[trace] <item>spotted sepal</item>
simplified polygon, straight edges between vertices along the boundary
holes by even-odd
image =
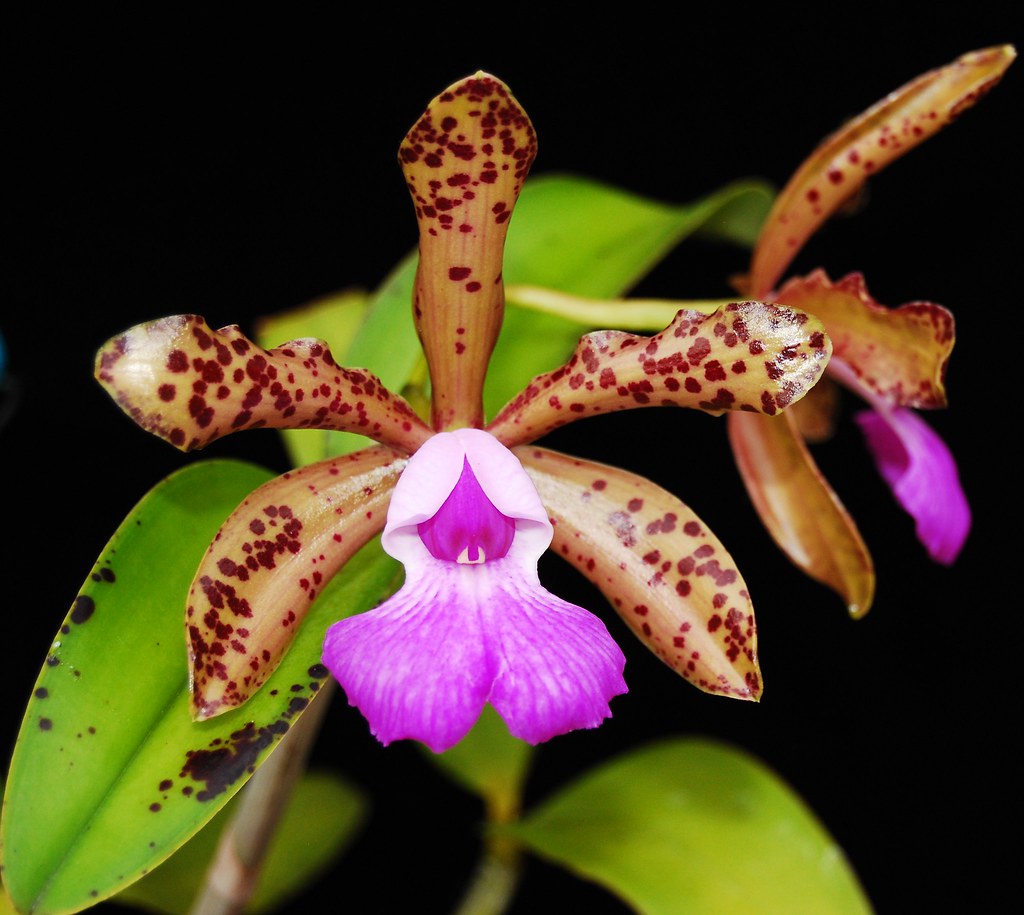
[[[762,682],[758,664],[754,613],[746,586],[727,551],[707,527],[685,504],[650,481],[622,470],[531,446],[514,449],[536,486],[555,528],[552,549],[582,572],[605,595],[628,626],[668,666],[705,692],[752,700],[759,699]]]
[[[412,453],[431,433],[404,399],[385,388],[375,376],[364,370],[338,367],[326,343],[315,339],[298,339],[267,351],[246,337],[236,325],[213,331],[199,315],[177,315],[138,325],[108,341],[96,355],[96,378],[133,421],[184,451],[199,449],[227,434],[249,428],[299,429],[308,428],[354,432]]]
[[[772,289],[808,238],[876,173],[955,120],[998,83],[1017,54],[1012,46],[1002,45],[967,53],[948,65],[927,72],[894,91],[827,138],[796,171],[777,198],[759,236],[746,289],[748,296],[763,297]]]
[[[801,437],[791,413],[771,418],[750,414],[731,413],[728,418],[729,441],[739,470],[748,493],[762,522],[777,544],[795,565],[812,578],[829,587],[842,597],[852,618],[862,617],[870,608],[874,595],[876,578],[872,559],[855,523],[818,468]]]
[[[408,460],[385,446],[376,446],[345,456],[331,459],[284,474],[253,491],[231,515],[212,542],[196,574],[189,593],[185,625],[190,668],[191,712],[197,720],[207,719],[244,703],[273,672],[288,648],[301,621],[319,592],[358,549],[383,528],[392,490]]]
[[[928,302],[912,302],[890,309],[876,302],[868,293],[862,274],[852,273],[834,282],[820,268],[807,276],[789,279],[775,295],[778,301],[789,306],[809,311],[824,322],[833,345],[833,366],[841,361],[849,372],[844,372],[861,395],[872,401],[880,399],[890,406],[933,408],[946,407],[945,378],[946,368],[955,340],[954,316],[944,307]]]
[[[711,314],[681,310],[669,326],[657,335],[646,337],[618,331],[598,331],[583,336],[569,362],[557,370],[534,378],[524,391],[502,409],[487,429],[509,447],[533,441],[568,422],[596,414],[650,406],[691,407],[718,415],[730,409],[775,414],[804,395],[822,374],[831,353],[831,344],[819,319],[803,312],[757,301],[726,304]]]
[[[418,266],[413,303],[415,322],[430,370],[433,394],[434,426],[438,429],[483,425],[482,388],[487,365],[502,323],[504,308],[502,265],[506,232],[521,186],[536,155],[536,135],[528,117],[503,83],[482,71],[455,83],[433,100],[400,145],[399,158],[415,207],[420,233]]]

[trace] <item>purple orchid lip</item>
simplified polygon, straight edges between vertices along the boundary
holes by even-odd
[[[972,519],[969,503],[962,487],[955,459],[947,446],[933,429],[912,409],[894,406],[861,385],[848,365],[840,359],[833,358],[828,370],[838,380],[866,400],[873,409],[859,412],[855,417],[878,469],[899,504],[915,521],[917,537],[933,560],[944,565],[951,565],[959,555],[970,531]]]
[[[942,439],[912,409],[862,411],[855,417],[880,472],[899,503],[915,521],[917,536],[933,560],[944,565],[952,565],[963,548],[971,527],[970,507],[962,488],[954,458]]]
[[[627,691],[623,678],[624,656],[598,617],[549,593],[540,583],[536,564],[552,539],[553,529],[534,486],[517,458],[490,434],[473,428],[435,434],[410,460],[392,496],[383,541],[384,549],[405,564],[406,584],[376,609],[331,625],[325,638],[323,660],[383,744],[411,737],[440,752],[461,741],[488,702],[502,715],[513,735],[534,744],[574,729],[596,727],[610,715],[609,700]]]
[[[495,508],[481,488],[469,464],[468,459],[464,459],[462,474],[453,490],[434,516],[418,525],[418,533],[432,556],[439,559],[466,564],[477,564],[502,558],[507,554],[515,533],[515,522]]]

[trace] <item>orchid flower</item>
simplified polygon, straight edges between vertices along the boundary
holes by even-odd
[[[185,610],[194,718],[202,720],[241,705],[263,684],[283,655],[312,601],[352,555],[383,530],[381,547],[405,566],[405,583],[375,610],[335,623],[326,634],[322,658],[382,743],[411,737],[440,752],[460,741],[488,702],[502,715],[512,734],[533,744],[576,728],[595,727],[610,714],[610,699],[625,692],[624,656],[598,617],[549,593],[540,583],[536,561],[549,545],[595,584],[641,640],[677,673],[706,692],[756,701],[761,691],[753,610],[745,585],[724,547],[686,505],[651,482],[620,469],[561,454],[531,443],[569,421],[617,410],[664,405],[774,415],[799,400],[820,377],[832,350],[820,321],[797,309],[759,302],[728,303],[710,314],[681,310],[665,330],[648,338],[612,330],[587,334],[564,366],[536,378],[488,422],[481,401],[486,368],[504,317],[502,259],[509,218],[537,150],[533,126],[505,85],[481,72],[441,92],[406,136],[398,154],[420,223],[419,261],[412,308],[431,378],[430,424],[366,369],[339,368],[324,341],[300,338],[266,351],[233,326],[214,331],[197,315],[181,315],[137,326],[109,341],[97,356],[97,378],[139,425],[186,451],[245,428],[324,429],[360,432],[378,444],[283,474],[253,492],[224,523],[196,573]]]
[[[835,349],[824,378],[795,408],[778,417],[732,411],[727,420],[732,451],[754,506],[773,538],[798,567],[842,596],[854,618],[869,611],[876,581],[871,556],[854,522],[814,462],[805,442],[821,441],[831,435],[838,396],[834,380],[859,395],[871,408],[856,417],[880,472],[902,507],[915,519],[917,535],[935,561],[953,563],[968,535],[971,516],[952,455],[937,434],[913,411],[946,406],[945,371],[955,338],[953,315],[947,309],[929,302],[913,302],[891,310],[875,302],[858,272],[833,282],[823,269],[776,284],[808,238],[874,174],[957,117],[997,83],[1016,55],[1012,46],[1001,46],[966,54],[948,66],[924,74],[883,99],[823,142],[797,171],[777,198],[759,234],[749,274],[736,282],[745,294],[806,311],[823,321]],[[588,300],[541,287],[517,286],[510,290],[516,304],[560,315],[585,324],[597,317],[619,326],[654,327],[679,306],[709,313],[720,303],[631,299],[610,301]]]
[[[890,310],[873,300],[860,273],[833,282],[822,269],[776,284],[807,239],[878,171],[957,118],[999,81],[1016,54],[1010,45],[966,53],[951,64],[923,74],[886,97],[822,142],[800,167],[777,198],[759,236],[745,288],[752,295],[809,311],[824,322],[835,347],[827,375],[864,399],[871,409],[857,416],[874,459],[901,506],[915,519],[917,536],[934,560],[948,565],[956,559],[968,535],[972,516],[948,447],[913,410],[946,407],[945,371],[955,338],[953,314],[931,302],[912,302]],[[748,491],[773,538],[796,564],[843,596],[853,617],[863,615],[871,605],[875,581],[872,560],[856,526],[803,445],[830,428],[832,404],[823,383],[800,409],[777,420],[764,421],[752,416],[729,416],[730,441]]]

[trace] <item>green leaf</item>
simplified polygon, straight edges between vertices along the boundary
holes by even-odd
[[[255,893],[246,910],[253,914],[269,911],[305,886],[341,855],[353,839],[366,818],[367,801],[363,792],[338,776],[323,772],[306,773],[296,785],[278,828],[271,841]],[[114,901],[169,915],[187,915],[199,890],[223,829],[230,820],[241,797],[236,795],[210,823],[168,860],[117,896]]]
[[[844,855],[802,800],[763,763],[732,747],[700,739],[672,739],[630,752],[590,772],[531,812],[521,823],[503,829],[531,850],[612,891],[646,915],[672,915],[679,912],[747,915],[753,908],[759,915],[870,915],[871,907]]]
[[[194,723],[189,715],[188,671],[183,627],[185,599],[198,563],[221,523],[244,496],[271,476],[267,470],[239,462],[217,461],[192,464],[158,484],[129,514],[101,555],[55,639],[29,702],[11,764],[0,831],[6,888],[19,910],[38,914],[75,912],[115,893],[156,866],[206,823],[246,781],[313,697],[327,671],[318,663],[326,627],[341,615],[366,610],[396,583],[397,563],[383,555],[376,540],[359,553],[313,605],[282,664],[248,704],[209,721]]]
[[[487,705],[474,727],[460,743],[442,754],[431,754],[431,759],[456,782],[466,789],[476,794],[486,802],[491,818],[502,822],[518,813],[523,785],[535,748],[512,736],[504,722],[491,706]]]
[[[740,226],[744,221],[757,225],[767,214],[772,194],[764,183],[751,181],[735,182],[692,204],[673,205],[645,198],[603,183],[582,177],[555,175],[527,181],[511,220],[505,254],[504,277],[508,283],[546,286],[583,296],[604,297],[619,296],[639,280],[682,240],[702,228],[716,236],[747,245],[755,240]]]
[[[292,340],[307,337],[315,337],[328,343],[337,364],[348,365],[348,351],[365,317],[369,302],[369,294],[362,290],[350,289],[311,302],[297,308],[263,317],[255,322],[254,332],[256,341],[267,350]],[[351,451],[367,445],[368,440],[364,437],[346,433],[311,430],[285,430],[280,433],[293,465],[297,467],[312,463],[331,456],[330,446],[331,436],[341,436],[351,441]]]

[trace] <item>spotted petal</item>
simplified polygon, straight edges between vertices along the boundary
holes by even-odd
[[[762,229],[754,254],[746,294],[766,297],[808,238],[874,174],[952,122],[998,82],[1017,54],[1012,46],[1004,45],[967,53],[950,64],[925,73],[890,94],[827,138],[797,170],[777,199]]]
[[[947,446],[922,418],[907,408],[888,411],[863,411],[857,418],[880,472],[905,510],[915,519],[917,535],[935,561],[948,565],[952,564],[961,551],[971,526],[970,508],[961,486],[955,462]]]
[[[341,368],[336,364],[327,345],[318,339],[299,339],[267,351],[248,339],[236,325],[213,331],[199,315],[178,315],[139,325],[108,341],[96,356],[96,377],[117,403],[139,425],[185,451],[202,448],[226,434],[249,428],[299,429],[308,428],[356,432],[411,453],[431,434],[404,399],[386,389],[375,376],[365,370]]]
[[[554,524],[553,550],[577,568],[600,589],[639,638],[672,669],[704,691],[745,699],[758,700],[761,690],[753,609],[747,589],[729,554],[702,521],[682,502],[650,481],[620,469],[575,458],[531,445],[514,449],[536,485]]]
[[[601,331],[584,335],[567,365],[535,378],[525,391],[502,409],[487,429],[509,447],[535,440],[566,423],[595,414],[649,406],[683,406],[718,414],[728,410],[747,410],[772,415],[802,397],[819,378],[831,354],[831,345],[819,320],[798,310],[757,302],[727,304],[710,314],[682,310],[665,330],[649,338],[619,331]]]
[[[434,428],[483,425],[482,388],[487,365],[501,327],[504,310],[502,260],[508,223],[523,182],[536,155],[536,136],[527,116],[502,81],[480,72],[456,83],[435,98],[401,144],[399,158],[414,202],[420,231],[419,260],[414,293],[414,317],[431,374]]]
[[[817,467],[788,412],[779,418],[736,413],[727,417],[730,443],[746,489],[765,527],[790,560],[812,578],[830,587],[844,599],[851,615],[856,618],[865,615],[873,601],[875,576],[872,559],[855,524]]]
[[[929,302],[910,302],[892,310],[877,303],[868,292],[862,274],[852,273],[834,283],[820,268],[805,277],[793,278],[786,282],[775,296],[780,303],[808,311],[824,322],[833,345],[833,368],[840,360],[850,371],[843,375],[844,380],[864,397],[880,398],[890,406],[936,408],[946,406],[944,381],[947,364],[955,341],[954,317],[946,308]]]
[[[406,461],[403,456],[381,445],[307,466],[274,479],[254,491],[225,522],[200,565],[190,590],[186,621],[191,678],[193,716],[202,721],[244,703],[277,667],[314,598],[357,550],[382,529],[392,491]]]

